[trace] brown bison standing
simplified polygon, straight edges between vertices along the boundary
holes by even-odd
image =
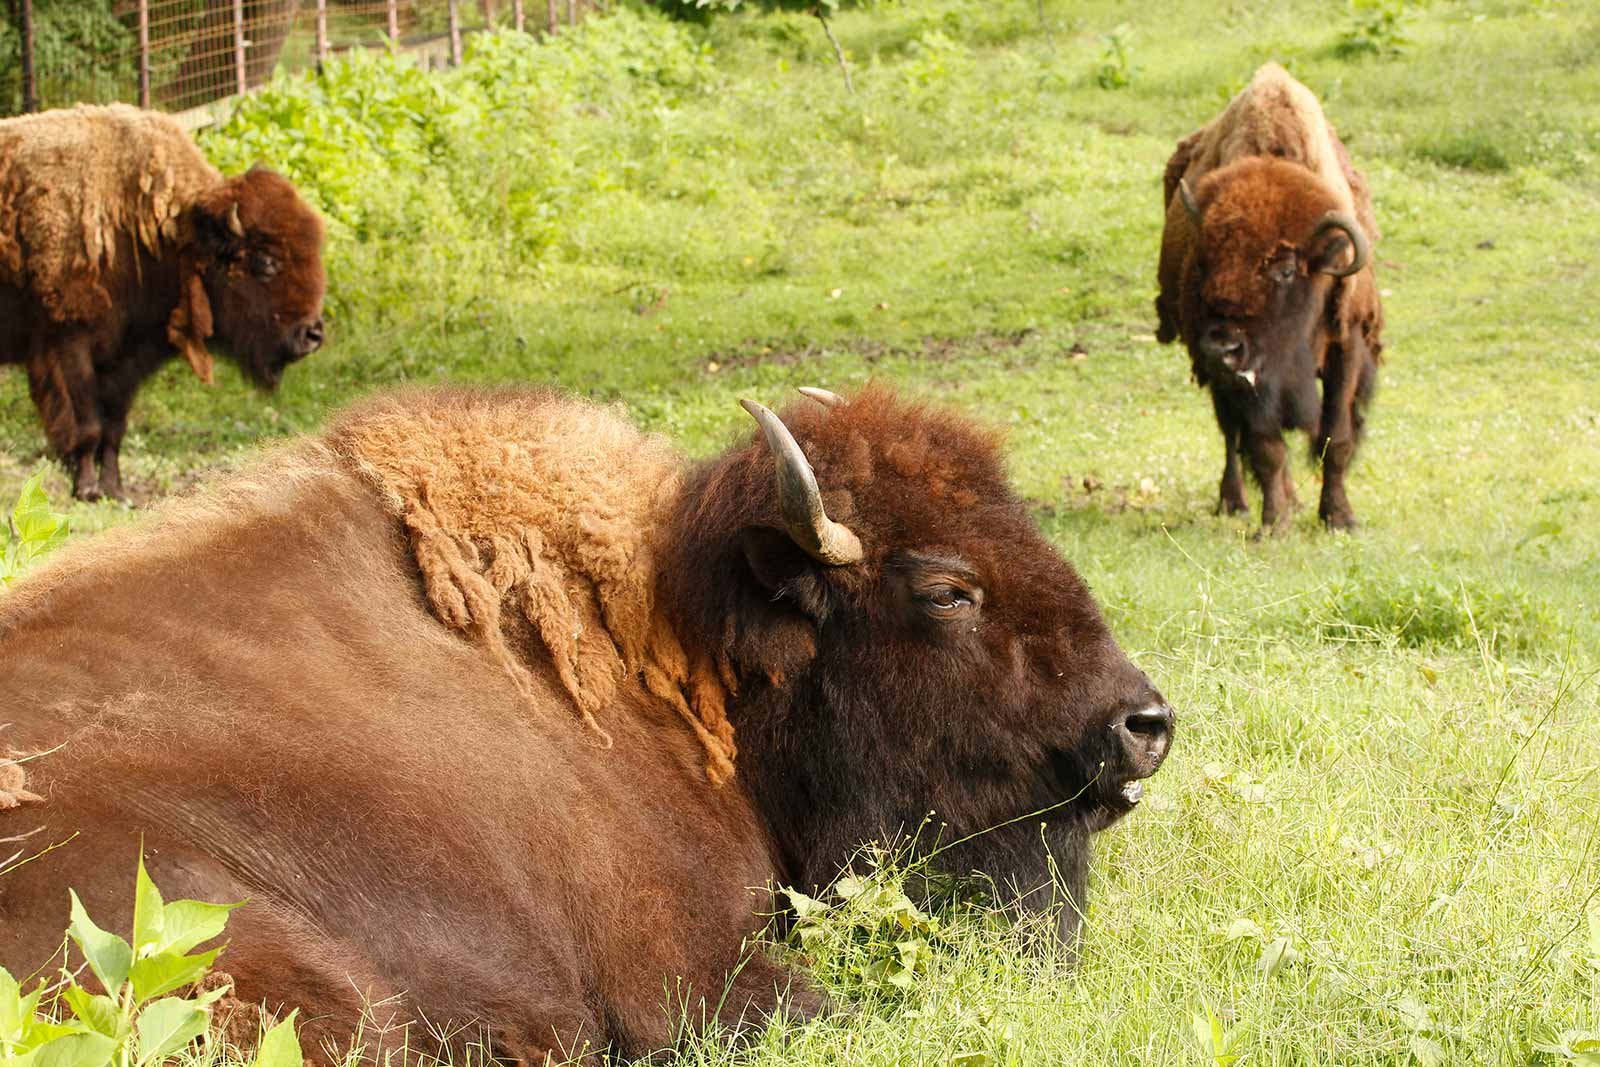
[[[954,416],[873,391],[774,414],[748,402],[763,434],[695,467],[609,411],[551,393],[450,391],[385,397],[199,498],[172,505],[154,528],[99,537],[19,584],[0,603],[1,744],[13,751],[11,807],[0,802],[0,839],[41,828],[29,841],[71,841],[0,879],[0,964],[27,975],[60,949],[70,886],[103,923],[128,924],[138,846],[166,895],[251,903],[234,914],[223,959],[241,1003],[300,1008],[310,1040],[346,1040],[367,997],[383,1022],[485,1023],[495,1053],[530,1064],[587,1043],[630,1058],[670,1044],[683,1006],[735,1028],[759,1023],[783,1002],[802,1017],[822,1007],[808,982],[745,946],[771,907],[769,885],[828,883],[863,842],[914,829],[934,810],[946,841],[998,826],[940,857],[954,871],[980,870],[1035,904],[1050,898],[1054,870],[1071,898],[1058,928],[1070,940],[1084,896],[1090,837],[1131,810],[1171,744],[1173,712],[1116,644],[1082,581],[1043,538],[1005,481],[995,438]]]
[[[1328,527],[1347,528],[1357,525],[1343,486],[1376,381],[1383,315],[1370,260],[1378,235],[1366,182],[1327,122],[1314,95],[1276,64],[1266,64],[1216,120],[1180,141],[1165,170],[1166,219],[1159,265],[1158,340],[1181,338],[1190,352],[1195,379],[1209,388],[1226,450],[1219,509],[1228,513],[1247,513],[1239,456],[1246,452],[1263,492],[1262,524],[1269,529],[1285,521],[1297,501],[1287,467],[1283,430],[1307,430],[1324,475],[1319,514]]]
[[[122,496],[118,458],[132,400],[141,382],[175,354],[182,353],[203,381],[211,381],[212,362],[205,343],[215,334],[250,379],[268,389],[276,386],[286,366],[319,348],[324,333],[320,312],[324,291],[321,221],[284,178],[262,168],[225,181],[177,124],[165,116],[121,106],[75,108],[0,121],[0,363],[23,363],[48,439],[73,476],[76,497]]]

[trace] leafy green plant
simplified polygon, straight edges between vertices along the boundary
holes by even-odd
[[[113,0],[34,0],[34,62],[42,107],[61,106],[80,100],[115,100],[135,84],[136,71],[129,57],[135,42],[133,31],[116,16]],[[9,20],[10,5],[0,4],[0,116],[21,110],[21,29]]]
[[[195,947],[222,934],[232,907],[191,900],[164,902],[141,858],[138,865],[131,942],[94,924],[75,892],[71,892],[71,920],[67,932],[105,992],[95,994],[80,984],[76,973],[63,969],[55,1014],[40,1008],[46,991],[43,980],[28,994],[11,974],[0,967],[0,1067],[157,1067],[205,1035],[211,1019],[211,1005],[228,992],[228,985],[185,996],[171,994],[198,986],[221,950],[192,953]],[[250,1067],[301,1067],[302,1059],[292,1013],[265,1034]]]
[[[1406,28],[1408,17],[1406,0],[1349,0],[1349,17],[1335,47],[1335,54],[1347,58],[1370,56],[1381,58],[1395,58],[1404,55],[1412,43]]]
[[[42,487],[44,471],[40,471],[27,480],[21,489],[17,501],[0,532],[0,589],[5,587],[38,559],[65,541],[68,532],[66,518],[51,511],[49,500]]]
[[[883,851],[869,850],[865,855],[870,869],[864,876],[848,870],[818,900],[791,888],[783,891],[796,915],[790,937],[808,957],[817,973],[831,984],[858,992],[895,996],[909,991],[928,970],[939,930],[938,920],[922,911],[904,891],[908,870]]]
[[[1095,70],[1094,81],[1100,88],[1109,90],[1127,88],[1140,68],[1131,61],[1131,49],[1132,29],[1125,23],[1120,24],[1104,37],[1106,44],[1100,66]]]

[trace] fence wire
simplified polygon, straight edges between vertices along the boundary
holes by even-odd
[[[382,48],[394,41],[400,48],[421,51],[428,60],[459,61],[464,36],[491,27],[547,32],[578,21],[594,0],[0,0],[0,115],[75,104],[119,101],[178,112],[251,90],[280,70],[301,70],[353,48]]]

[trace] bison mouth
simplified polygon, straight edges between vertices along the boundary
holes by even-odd
[[[1116,759],[1101,761],[1093,765],[1086,765],[1083,755],[1070,750],[1057,749],[1050,756],[1050,777],[1058,794],[1066,799],[1061,802],[1077,817],[1091,833],[1110,827],[1137,807],[1144,797],[1144,776],[1130,777],[1115,768]]]

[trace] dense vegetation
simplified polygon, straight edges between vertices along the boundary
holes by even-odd
[[[1019,936],[975,915],[910,912],[889,881],[816,902],[803,950],[857,1014],[768,1036],[742,1063],[1020,1063],[1087,1062],[1296,1064],[1595,1063],[1600,1015],[1600,754],[1600,310],[1600,13],[1556,0],[1128,5],[930,0],[837,15],[857,91],[845,94],[829,43],[806,14],[734,15],[691,27],[626,7],[546,46],[507,36],[480,41],[462,70],[428,76],[381,56],[270,86],[203,142],[225,168],[265,157],[300,182],[332,220],[332,343],[263,399],[229,372],[208,392],[175,364],[139,400],[125,462],[131,485],[155,496],[266,438],[312,429],[349,397],[398,381],[551,381],[627,404],[641,422],[702,453],[748,429],[735,397],[781,400],[796,383],[846,387],[876,375],[1010,428],[1015,475],[1046,529],[1093,585],[1121,638],[1182,711],[1178,745],[1139,813],[1104,837],[1079,969],[1017,951]],[[1364,530],[1330,537],[1303,513],[1287,535],[1256,542],[1252,523],[1213,516],[1221,443],[1181,352],[1152,342],[1160,170],[1175,138],[1213,114],[1266,58],[1282,60],[1318,93],[1376,190],[1390,346],[1369,437],[1350,484]],[[40,463],[40,435],[19,374],[0,381],[0,500]],[[114,506],[73,506],[75,530],[125,521]],[[1296,478],[1313,500],[1315,476],[1300,449]],[[733,1055],[707,1044],[689,1062],[728,1063]]]

